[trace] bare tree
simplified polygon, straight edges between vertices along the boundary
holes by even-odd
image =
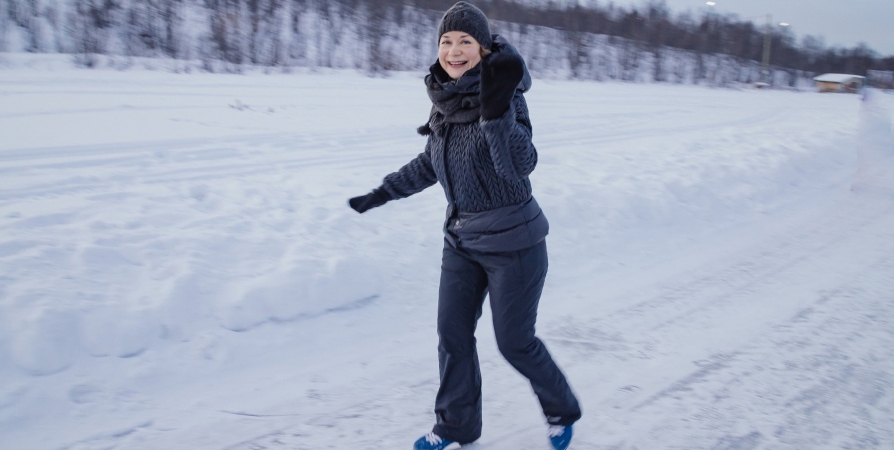
[[[121,9],[120,5],[114,0],[74,0],[74,10],[69,17],[69,35],[72,36],[76,63],[88,67],[94,67],[97,61],[97,55],[106,53],[106,46],[115,21],[115,13]]]

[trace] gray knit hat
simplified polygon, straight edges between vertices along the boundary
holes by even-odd
[[[482,47],[491,51],[492,43],[492,38],[487,18],[483,12],[472,4],[463,1],[459,1],[446,11],[440,23],[438,33],[438,39],[446,33],[452,31],[459,31],[467,33],[477,40]]]

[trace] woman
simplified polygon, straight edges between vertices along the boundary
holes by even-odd
[[[433,104],[428,123],[417,130],[429,138],[423,153],[396,172],[386,176],[382,185],[366,195],[350,199],[349,203],[359,214],[392,200],[408,197],[440,181],[448,201],[438,307],[440,386],[435,403],[436,422],[432,432],[416,441],[415,450],[441,450],[455,442],[465,445],[480,438],[482,423],[481,380],[474,333],[485,297],[489,292],[496,337],[500,352],[514,368],[529,379],[550,426],[548,434],[554,449],[566,449],[572,436],[572,424],[581,417],[580,407],[566,380],[535,333],[537,307],[547,271],[546,238],[548,223],[534,198],[528,177],[537,163],[537,154],[531,140],[532,131],[523,94],[531,87],[531,80],[520,54],[501,36],[491,35],[486,16],[470,3],[459,2],[446,12],[439,26],[438,62],[432,65],[424,81]]]

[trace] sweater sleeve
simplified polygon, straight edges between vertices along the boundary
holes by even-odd
[[[388,175],[384,179],[382,187],[386,190],[393,200],[408,197],[421,191],[431,186],[437,182],[437,177],[432,165],[431,158],[431,138],[429,138],[424,152],[395,172]]]
[[[537,153],[532,141],[532,129],[528,115],[526,103],[522,95],[517,93],[511,102],[509,110],[501,117],[490,120],[481,120],[481,126],[497,173],[504,178],[511,181],[516,181],[526,178],[534,169],[537,162]]]

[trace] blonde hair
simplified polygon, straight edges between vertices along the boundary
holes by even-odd
[[[492,51],[484,48],[484,47],[479,44],[480,48],[480,55],[482,58],[492,53]]]

